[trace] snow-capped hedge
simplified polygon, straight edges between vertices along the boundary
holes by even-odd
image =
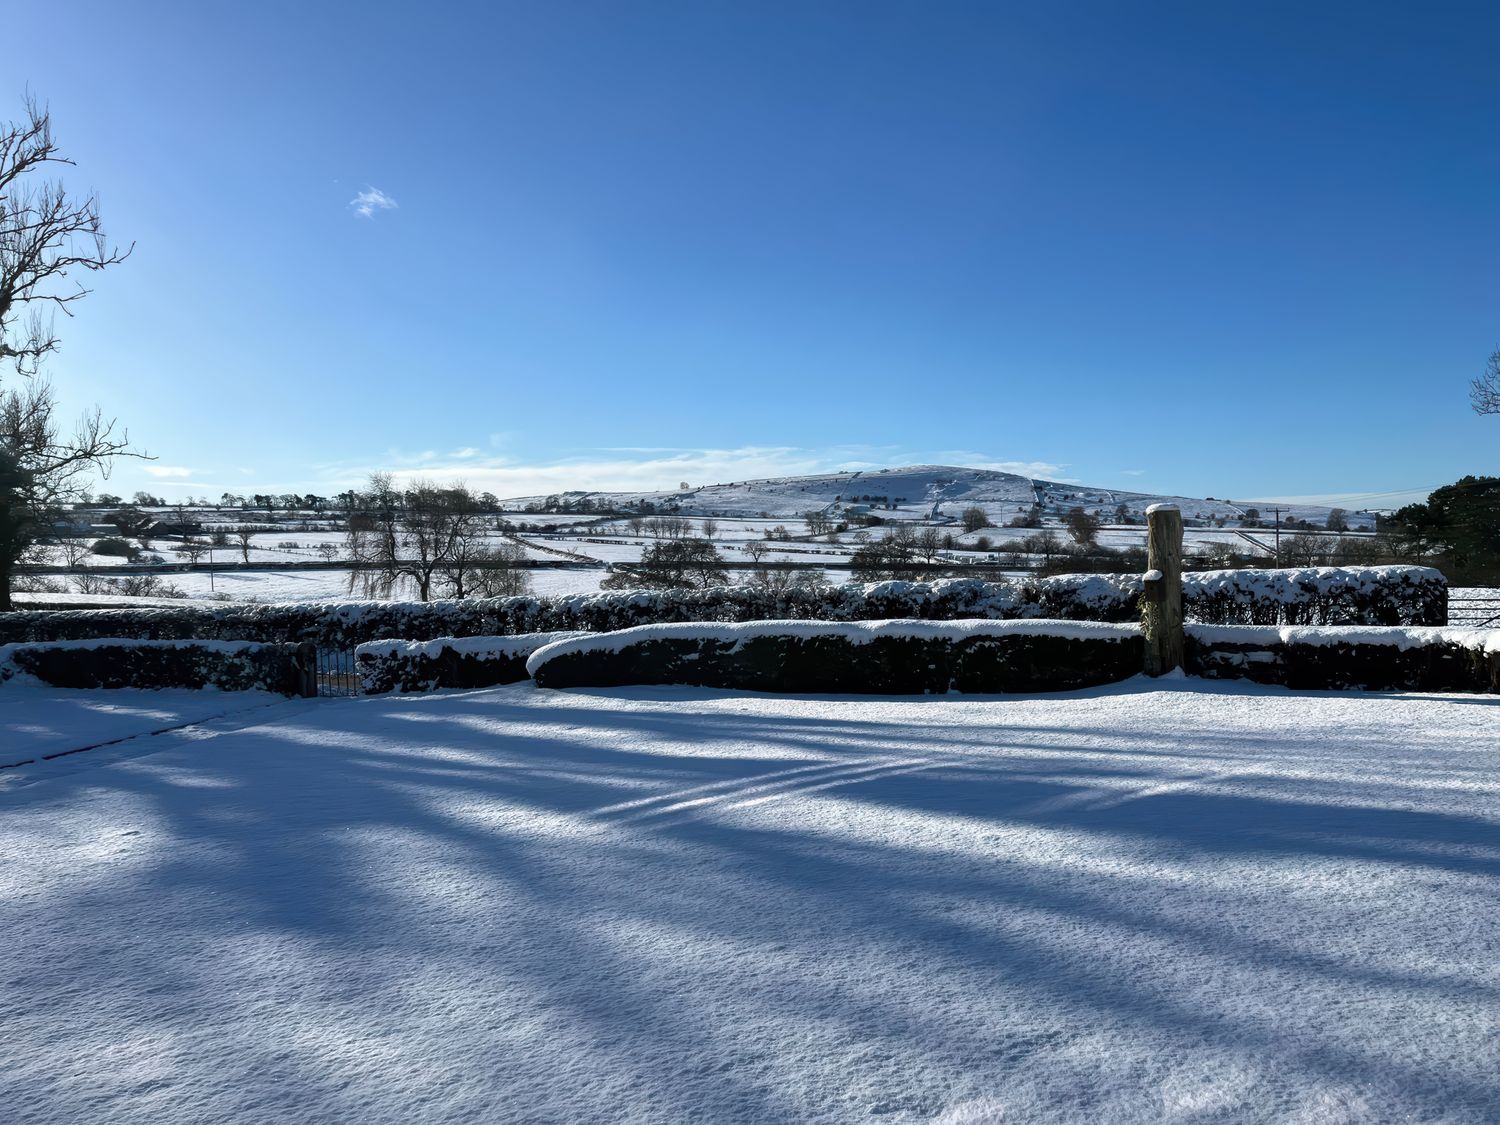
[[[955,579],[927,583],[889,582],[779,591],[739,586],[697,591],[616,591],[546,598],[524,597],[419,603],[380,602],[132,608],[0,614],[0,643],[114,636],[146,639],[191,638],[268,641],[312,641],[322,647],[348,649],[373,640],[396,637],[410,640],[565,631],[605,632],[647,624],[699,621],[924,619],[928,620],[1045,618],[1121,622],[1137,620],[1141,575],[1059,575],[1013,583]],[[1242,570],[1185,575],[1184,589],[1188,618],[1213,623],[1435,625],[1446,624],[1447,594],[1442,574],[1429,568],[1377,567],[1264,571]]]
[[[1138,625],[1082,622],[969,620],[948,622],[893,620],[849,623],[783,621],[726,624],[694,623],[646,626],[558,641],[535,651],[525,665],[539,686],[557,688],[643,684],[679,684],[759,691],[890,694],[975,693],[1067,690],[1118,681],[1140,673],[1143,643]]]
[[[1239,678],[1303,689],[1343,689],[1476,692],[1500,693],[1500,629],[1413,627],[1222,626],[1188,625],[1185,638],[1185,671],[1209,678]]]
[[[443,638],[419,642],[384,640],[365,643],[355,648],[355,664],[364,694],[429,691],[444,688],[476,688],[516,682],[529,678],[526,661],[535,650],[561,640],[587,635],[574,632],[550,632],[497,637]]]
[[[290,695],[316,695],[316,653],[313,645],[218,641],[150,641],[103,639],[0,645],[0,683],[16,677],[28,677],[59,688],[212,688],[228,691],[260,690]]]
[[[1184,609],[1188,620],[1209,624],[1439,626],[1447,624],[1448,598],[1446,579],[1434,568],[1403,566],[1355,567],[1209,571],[1184,574]]]

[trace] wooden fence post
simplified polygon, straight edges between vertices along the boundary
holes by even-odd
[[[1181,567],[1183,528],[1181,513],[1175,504],[1155,504],[1147,509],[1148,541],[1148,569],[1143,597],[1142,616],[1145,645],[1144,672],[1150,676],[1160,676],[1182,666],[1184,657],[1183,613]]]

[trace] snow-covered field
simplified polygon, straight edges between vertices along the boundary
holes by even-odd
[[[0,1025],[6,1049],[0,1120],[21,1122],[396,1121],[1492,1122],[1500,1118],[1500,926],[1500,698],[1298,693],[1180,680],[1047,697],[785,698],[670,689],[549,693],[527,686],[447,695],[283,702],[176,732],[0,773]],[[11,685],[0,691],[0,741],[66,743],[80,708],[180,706],[154,693],[54,693]]]

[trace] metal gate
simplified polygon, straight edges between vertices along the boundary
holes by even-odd
[[[1450,589],[1448,622],[1452,625],[1479,627],[1500,625],[1500,587],[1464,587]]]
[[[317,697],[352,697],[360,694],[359,678],[356,672],[353,649],[331,648],[319,646],[317,650],[316,667]]]

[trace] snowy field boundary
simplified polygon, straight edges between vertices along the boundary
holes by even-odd
[[[315,696],[315,653],[311,645],[205,640],[142,640],[102,638],[96,639],[0,645],[0,685],[11,681],[37,683],[69,689],[114,688],[180,688],[231,691],[263,691],[292,696]]]
[[[1232,678],[1304,689],[1344,689],[1500,693],[1500,629],[1444,627],[1332,627],[1188,625],[1185,631],[1185,672],[1207,678]]]
[[[1126,622],[1137,619],[1142,575],[1060,575],[1011,583],[956,578],[924,583],[898,581],[779,591],[744,586],[692,591],[616,591],[545,598],[521,597],[419,603],[375,602],[29,611],[0,614],[0,644],[106,636],[145,639],[214,639],[274,642],[311,641],[322,647],[347,649],[386,638],[413,640],[566,631],[606,632],[656,623],[798,620],[850,621],[869,620],[1055,619]],[[1189,619],[1221,624],[1444,625],[1447,621],[1447,585],[1439,571],[1418,566],[1200,572],[1184,575],[1184,604]]]
[[[576,632],[548,632],[515,636],[446,638],[424,641],[380,640],[359,645],[355,650],[355,665],[363,694],[380,694],[390,692],[420,692],[451,688],[476,688],[508,684],[528,679],[527,659],[539,648],[572,638],[590,635]]]
[[[1067,621],[953,621],[901,620],[839,623],[790,620],[769,622],[659,624],[560,640],[536,650],[525,667],[540,687],[557,688],[674,684],[770,692],[889,694],[997,693],[1071,690],[1123,680],[1140,672],[1143,641],[1137,625]]]

